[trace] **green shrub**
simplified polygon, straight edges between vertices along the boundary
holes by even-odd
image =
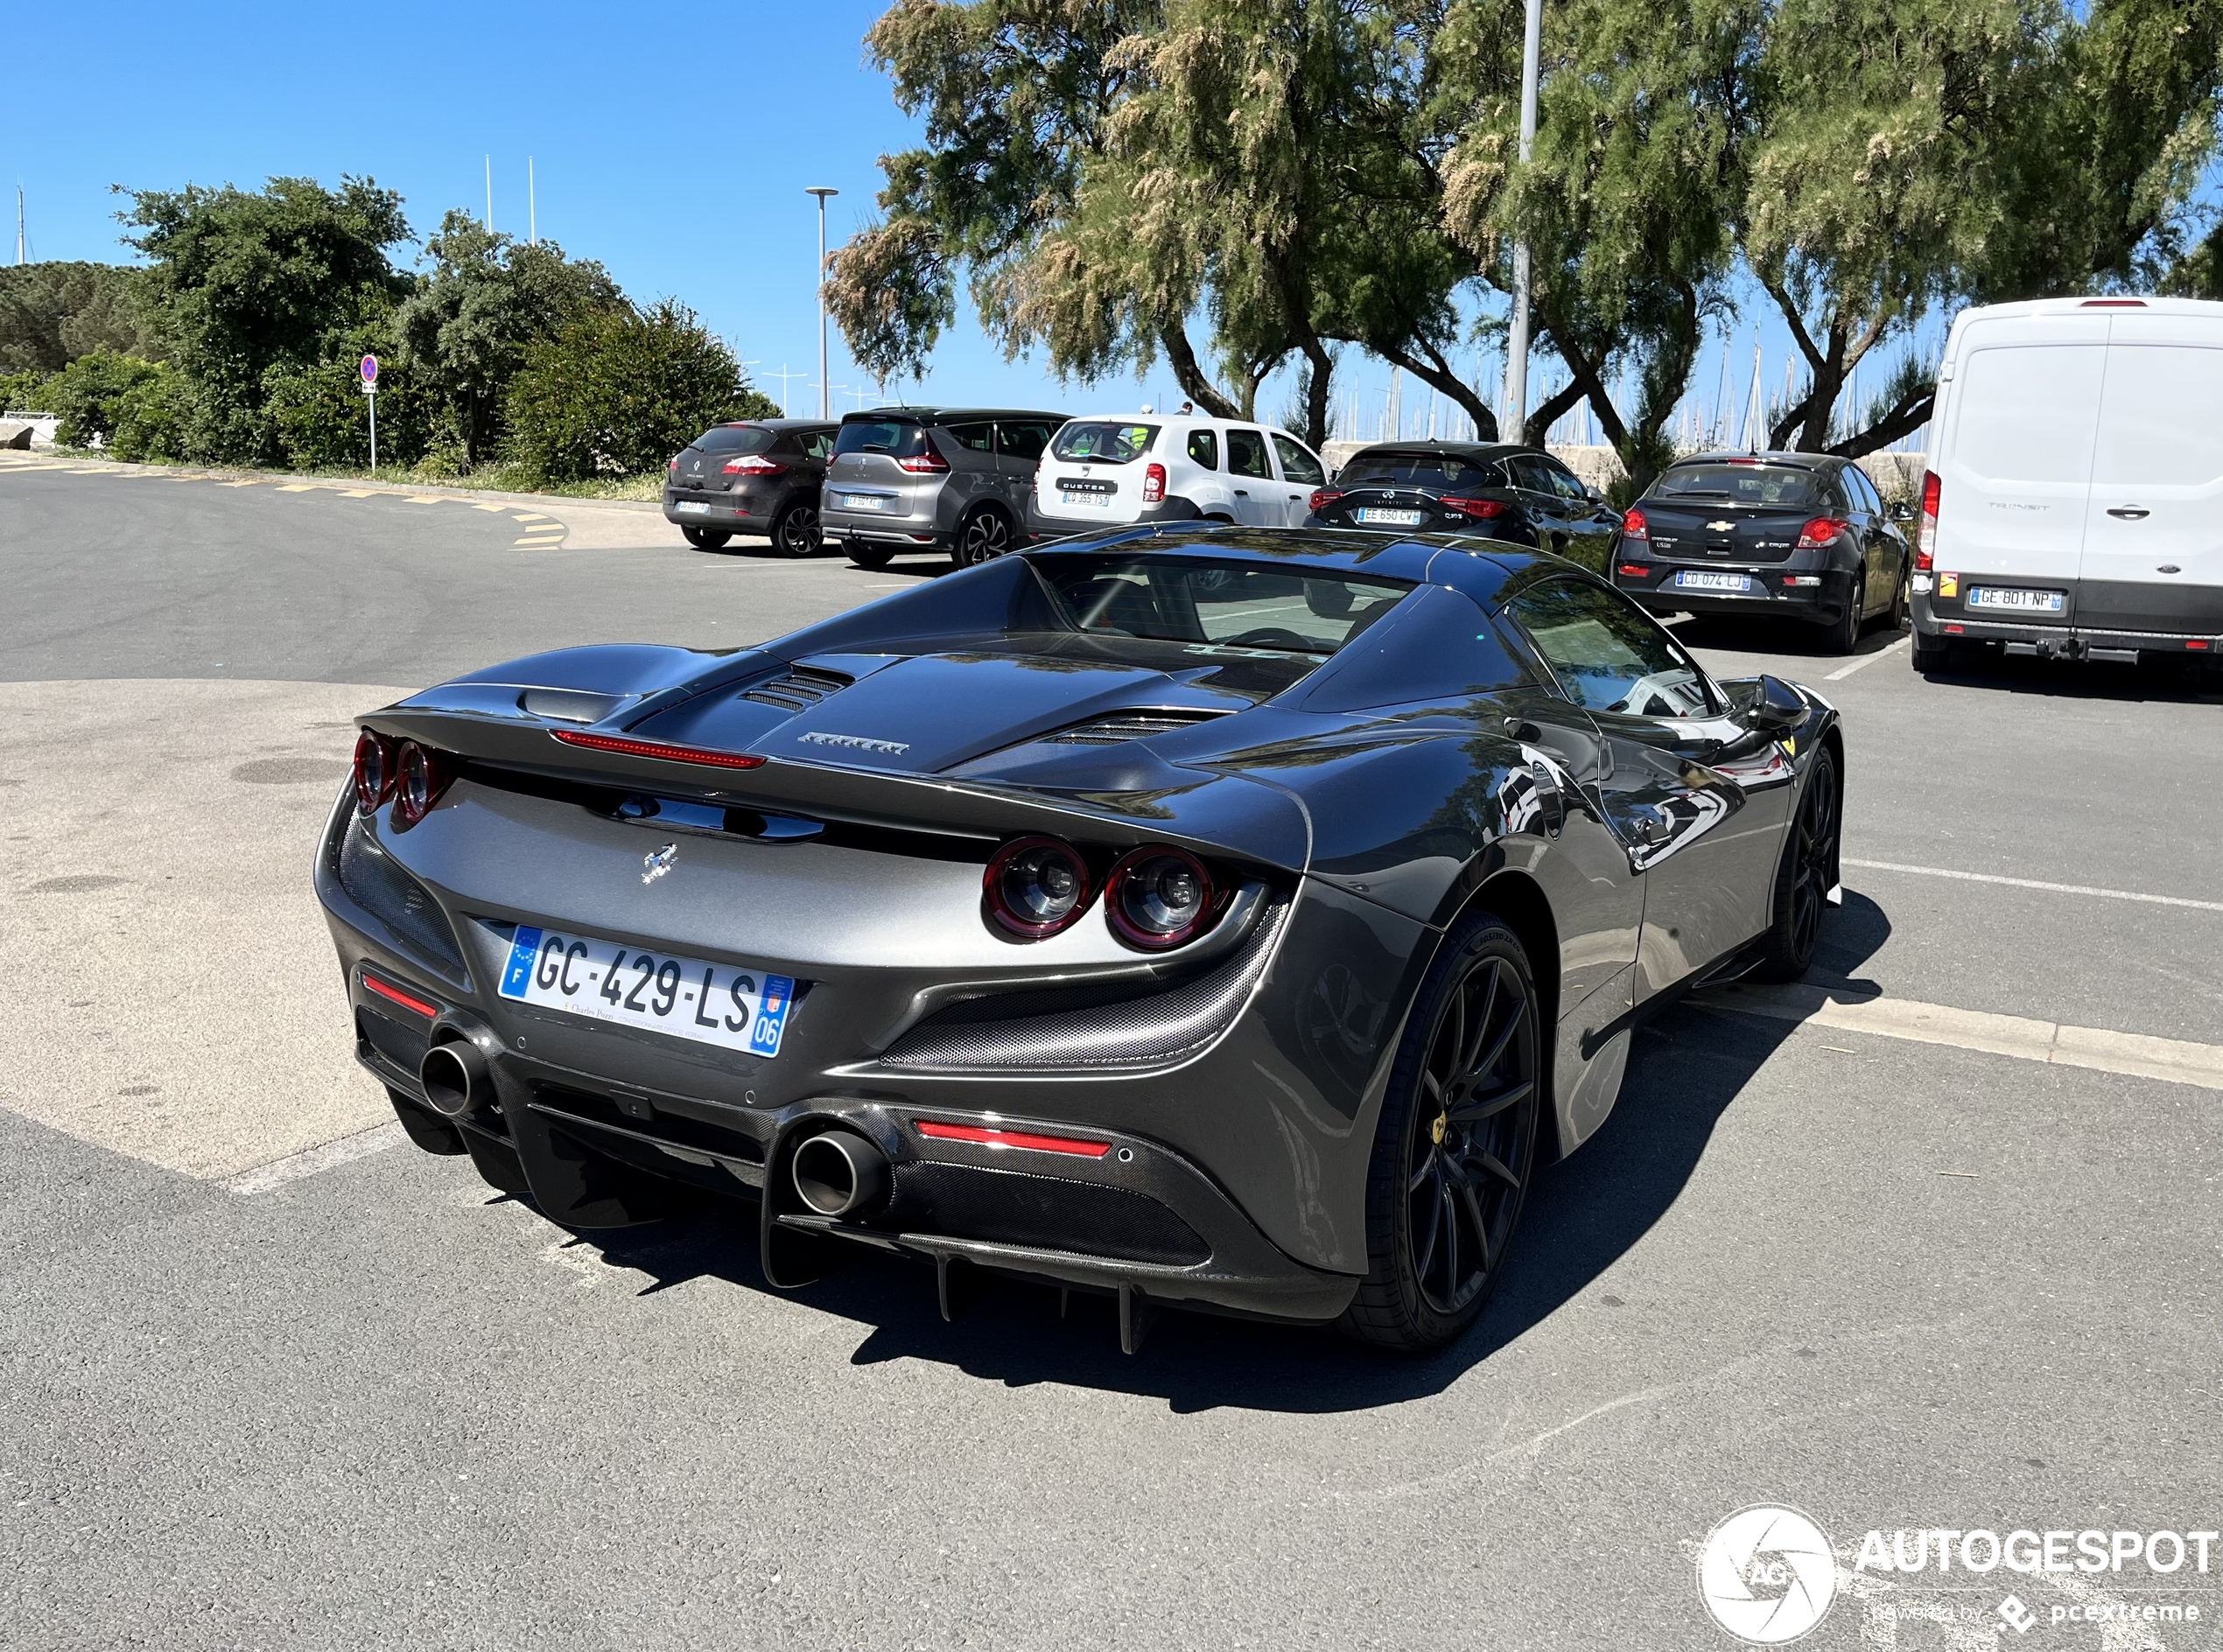
[[[117,458],[137,462],[173,461],[183,458],[183,432],[191,388],[182,374],[166,364],[158,364],[158,371],[137,382],[119,398],[115,410],[115,425],[109,449]]]
[[[644,311],[631,309],[579,317],[529,350],[507,397],[508,455],[515,466],[537,482],[576,482],[657,471],[712,423],[776,414],[775,404],[748,386],[733,354],[683,305],[668,298]]]
[[[81,447],[109,444],[115,436],[128,396],[137,388],[167,371],[156,362],[101,350],[80,357],[46,383],[44,395],[51,405],[44,410],[60,416],[55,439],[63,445]]]
[[[46,406],[46,396],[51,375],[36,368],[0,374],[0,411],[48,412],[53,410]]]
[[[369,464],[368,414],[359,386],[361,357],[370,353],[382,358],[377,400],[378,456],[381,467],[414,465],[434,442],[441,405],[407,369],[390,365],[386,328],[375,323],[353,329],[336,342],[333,354],[305,367],[273,368],[264,378],[263,403],[286,463],[293,468],[310,470],[361,470]]]

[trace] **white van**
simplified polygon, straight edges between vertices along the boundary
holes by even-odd
[[[1326,485],[1326,472],[1318,457],[1295,438],[1272,427],[1197,415],[1145,413],[1093,415],[1069,420],[1060,429],[1039,463],[1029,512],[1029,529],[1039,538],[1142,522],[1203,519],[1256,526],[1299,526],[1307,519],[1313,493]]]
[[[1953,320],[1941,366],[1920,509],[1912,598],[1914,666],[1922,671],[1940,668],[1953,645],[1974,644],[2050,656],[2135,660],[2142,654],[2223,651],[2223,302],[2094,297],[1971,308]]]

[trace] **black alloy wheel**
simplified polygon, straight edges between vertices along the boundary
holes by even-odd
[[[1012,547],[1013,539],[1010,522],[1002,513],[991,507],[980,507],[968,515],[961,525],[952,559],[959,569],[974,566],[1006,553]]]
[[[1864,626],[1866,592],[1865,572],[1857,571],[1843,616],[1825,626],[1825,651],[1848,655],[1855,651]]]
[[[773,526],[772,546],[781,555],[795,558],[811,556],[819,550],[821,542],[818,512],[816,507],[807,502],[796,502],[784,510]]]
[[[723,548],[733,536],[727,531],[691,526],[683,528],[683,533],[687,541],[698,550],[714,550]]]
[[[1799,979],[1810,967],[1818,948],[1827,896],[1836,875],[1840,803],[1835,760],[1831,748],[1825,745],[1813,755],[1807,780],[1789,827],[1776,882],[1773,922],[1765,937],[1762,961],[1752,973],[1760,981],[1786,982]]]
[[[845,553],[854,565],[868,570],[879,570],[887,567],[895,553],[892,547],[852,539],[845,542]]]
[[[1419,995],[1378,1125],[1368,1193],[1369,1272],[1343,1322],[1352,1335],[1385,1348],[1416,1353],[1442,1347],[1470,1326],[1500,1278],[1533,1166],[1542,1097],[1543,1051],[1534,986],[1525,951],[1514,933],[1491,914],[1480,913],[1455,926]]]

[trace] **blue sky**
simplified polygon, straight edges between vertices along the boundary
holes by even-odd
[[[815,209],[805,186],[832,185],[828,242],[836,246],[872,214],[880,155],[913,142],[915,130],[864,56],[860,40],[881,4],[867,0],[678,8],[464,4],[176,6],[118,0],[88,36],[83,15],[62,6],[20,7],[7,24],[6,120],[0,127],[0,185],[23,184],[34,258],[122,260],[112,186],[175,189],[190,183],[255,187],[269,176],[367,174],[403,193],[412,228],[426,234],[450,206],[484,211],[486,157],[493,158],[494,228],[520,234],[527,229],[527,164],[532,158],[539,230],[575,255],[600,258],[635,298],[677,296],[734,345],[761,388],[801,412],[816,410]],[[1178,395],[1162,365],[1140,385],[1126,376],[1097,387],[1062,386],[1035,360],[1006,361],[965,314],[941,347],[920,397],[1077,409],[1163,404]],[[1766,386],[1780,392],[1786,342],[1779,325],[1749,307],[1730,355],[1729,402],[1742,407],[1757,321]],[[1348,354],[1337,389],[1377,419],[1389,388],[1388,369]],[[834,331],[830,348],[837,410],[877,398]],[[1711,346],[1693,388],[1708,403],[1722,381]],[[1428,398],[1407,382],[1400,401],[1410,421],[1424,424]],[[1286,384],[1261,396],[1260,416],[1275,418],[1290,397]],[[1532,399],[1559,381],[1539,356]]]

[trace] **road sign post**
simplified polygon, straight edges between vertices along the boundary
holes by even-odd
[[[361,388],[366,399],[368,410],[369,431],[370,470],[375,477],[376,467],[375,400],[379,364],[375,354],[365,354],[360,364]]]

